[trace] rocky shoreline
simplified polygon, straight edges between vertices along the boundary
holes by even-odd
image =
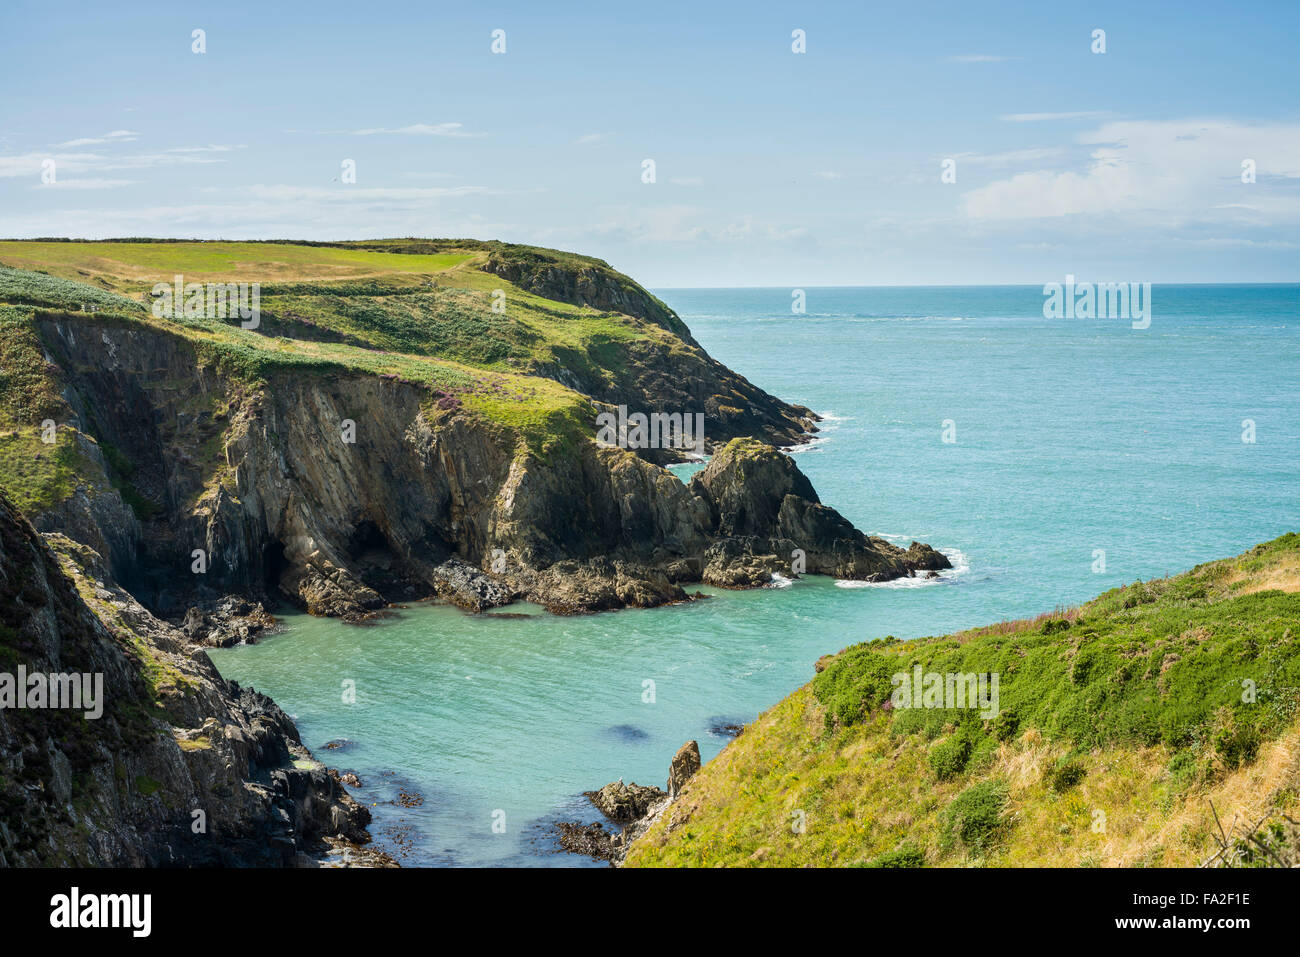
[[[254,392],[199,364],[194,353],[162,330],[43,319],[40,333],[65,381],[66,418],[95,478],[56,508],[32,516],[41,531],[64,531],[101,552],[111,573],[153,612],[220,644],[223,605],[286,599],[311,613],[362,622],[396,602],[435,597],[478,611],[525,599],[566,614],[685,601],[690,584],[749,588],[803,572],[877,582],[947,567],[944,556],[922,544],[906,550],[862,533],[820,499],[792,459],[758,438],[714,443],[712,460],[688,485],[634,451],[584,442],[548,460],[510,448],[486,423],[458,408],[430,408],[416,387],[378,377],[275,378]],[[139,463],[131,476],[137,493],[158,504],[141,518],[125,502],[99,449],[105,445]],[[221,395],[221,417],[197,417],[183,410]],[[357,422],[355,445],[339,443],[337,422]],[[219,443],[221,460],[201,468],[202,449]],[[171,369],[166,390],[151,383],[156,368]],[[196,549],[206,557],[201,575],[191,571]],[[238,641],[259,630],[254,620],[245,633],[235,624]],[[159,423],[189,420],[183,432]],[[193,606],[206,618],[186,622]]]
[[[380,286],[339,288],[328,306],[350,319],[362,309],[412,350],[400,353],[351,323],[346,343],[332,332],[302,340],[338,346],[327,355],[273,338],[300,326],[270,298],[266,330],[256,333],[154,317],[135,300],[46,274],[8,270],[7,296],[23,316],[13,362],[24,374],[0,381],[2,395],[58,454],[36,445],[42,476],[58,478],[20,513],[0,496],[0,531],[7,535],[0,581],[16,598],[3,611],[6,658],[52,668],[78,656],[113,676],[114,715],[87,731],[0,718],[0,863],[291,864],[379,860],[360,851],[369,814],[303,746],[291,721],[271,700],[222,679],[202,649],[255,642],[278,627],[270,611],[281,599],[309,613],[363,625],[408,602],[434,598],[479,613],[525,600],[565,615],[692,601],[691,585],[749,589],[808,574],[871,582],[938,573],[949,559],[921,542],[904,549],[864,533],[822,501],[791,457],[778,450],[807,441],[818,416],[770,395],[707,355],[673,310],[599,260],[466,240],[455,247],[505,284],[588,312],[530,306],[533,322],[593,322],[607,330],[572,349],[562,329],[551,348],[527,351],[514,325],[484,321],[470,292],[456,301],[455,320],[502,337],[514,369],[448,365],[433,329],[447,318],[422,297],[408,301],[428,330],[384,313]],[[614,406],[688,411],[705,423],[710,461],[686,483],[662,467],[684,456],[672,448],[625,448],[596,442],[596,416]],[[572,831],[570,841],[615,850],[674,799],[690,757],[679,752],[664,798],[632,786],[601,790],[597,806],[621,818],[619,835]],[[69,310],[64,300],[94,294],[112,305],[113,314]],[[198,811],[217,840],[191,840],[185,815]],[[383,252],[431,252],[444,247],[413,239]]]
[[[698,743],[692,740],[685,743],[674,756],[670,764],[666,791],[657,787],[623,783],[622,779],[583,794],[617,830],[606,828],[603,822],[586,823],[560,822],[554,826],[561,850],[608,862],[615,867],[621,864],[631,844],[664,815],[679,796],[686,783],[700,770],[701,761]]]
[[[319,866],[332,852],[341,862],[378,862],[380,858],[364,851],[370,814],[304,746],[291,719],[270,698],[222,678],[208,659],[181,631],[156,618],[113,581],[98,553],[61,535],[41,536],[0,492],[0,650],[7,662],[20,662],[27,673],[102,675],[102,715],[95,720],[65,709],[0,710],[0,866]]]

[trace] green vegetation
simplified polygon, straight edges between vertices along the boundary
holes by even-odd
[[[174,274],[183,274],[187,281],[228,281],[271,282],[281,278],[326,280],[398,273],[438,273],[468,258],[467,253],[396,254],[342,246],[247,242],[124,241],[94,242],[0,241],[0,259],[19,268],[49,270],[71,278],[102,281],[116,288],[151,288],[155,282],[170,282]]]
[[[481,417],[503,431],[503,439],[542,457],[574,448],[591,435],[596,411],[587,397],[555,381],[561,371],[597,389],[610,386],[626,369],[628,352],[644,344],[671,351],[687,347],[663,326],[679,322],[662,303],[597,259],[535,248],[456,240],[393,240],[343,244],[127,240],[105,241],[0,241],[0,486],[10,489],[26,510],[55,504],[98,472],[62,438],[69,411],[62,404],[59,370],[45,362],[41,323],[82,324],[147,329],[173,336],[192,350],[200,367],[212,370],[238,388],[264,388],[279,376],[376,376],[422,389],[431,415],[457,410]],[[240,327],[238,318],[157,318],[151,313],[151,290],[179,274],[188,282],[259,282],[262,325],[253,331]],[[579,279],[628,298],[652,321],[553,299],[510,282],[502,274],[514,275],[549,294],[568,296]],[[131,485],[132,463],[105,448],[112,483],[143,518],[155,508]],[[38,425],[48,418],[61,424],[57,449],[36,449]],[[219,470],[220,437],[204,439],[205,466]]]
[[[58,430],[54,444],[44,444],[37,428],[31,430],[0,432],[0,484],[21,511],[34,514],[58,504],[72,495],[80,478],[91,474],[91,465],[77,447],[77,438],[71,430]]]
[[[1200,863],[1219,845],[1211,803],[1226,820],[1296,813],[1295,758],[1300,736],[1300,535],[1291,533],[1233,559],[1208,563],[1179,576],[1117,588],[1077,608],[952,635],[902,642],[890,637],[854,646],[833,657],[813,681],[762,716],[692,781],[678,804],[631,850],[629,865],[828,864],[896,866],[972,864],[1184,865]],[[925,672],[999,675],[999,715],[988,721],[974,709],[892,707],[893,676],[919,667]],[[808,817],[806,834],[793,833],[788,816],[798,809]]]

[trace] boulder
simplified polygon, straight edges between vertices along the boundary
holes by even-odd
[[[627,785],[620,779],[586,795],[599,810],[614,823],[626,824],[643,817],[648,813],[653,805],[667,796],[661,789],[651,786],[641,786],[634,783]]]

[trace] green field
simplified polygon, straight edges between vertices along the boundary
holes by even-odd
[[[100,280],[119,290],[145,290],[180,273],[189,281],[240,281],[253,282],[338,280],[403,273],[426,275],[438,274],[472,257],[470,252],[447,252],[412,255],[348,248],[250,242],[68,242],[0,241],[0,263],[23,269],[41,270],[67,278]]]

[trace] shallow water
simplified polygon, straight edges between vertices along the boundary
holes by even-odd
[[[416,605],[382,625],[360,628],[289,613],[285,631],[260,643],[211,653],[222,673],[270,694],[297,720],[305,742],[328,764],[360,774],[359,800],[375,804],[375,842],[408,865],[583,865],[583,859],[556,853],[547,823],[595,816],[580,794],[619,777],[664,786],[668,761],[682,742],[696,737],[707,761],[729,740],[710,729],[751,719],[809,678],[816,657],[870,637],[933,634],[1076,603],[1121,583],[1177,572],[1297,528],[1300,457],[1300,286],[1155,287],[1152,327],[1136,331],[1120,320],[1044,320],[1040,287],[809,289],[807,315],[789,315],[789,290],[660,290],[714,356],[775,394],[828,414],[822,437],[796,456],[823,499],[868,533],[929,542],[952,556],[956,570],[937,582],[906,581],[863,588],[811,577],[782,588],[714,594],[709,600],[667,608],[559,619],[519,605],[531,617],[473,616],[444,606]],[[416,808],[393,803],[401,788],[424,799]],[[355,681],[357,703],[342,704],[343,681]],[[1256,443],[1241,441],[1246,418],[1255,422]],[[956,443],[941,441],[945,419],[955,424]],[[336,751],[321,748],[335,738],[351,742]]]

